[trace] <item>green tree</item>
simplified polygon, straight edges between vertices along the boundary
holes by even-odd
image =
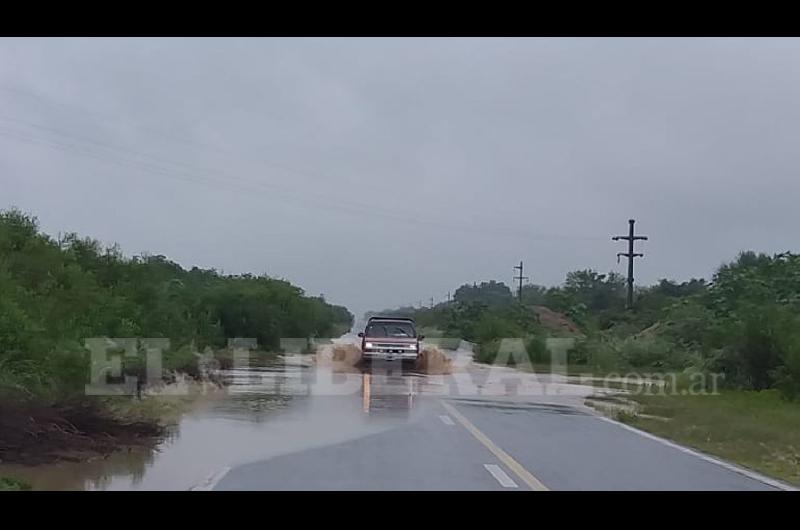
[[[483,303],[489,306],[497,306],[510,304],[513,300],[513,295],[509,287],[503,283],[492,280],[491,281],[471,286],[467,284],[463,285],[456,290],[453,297],[455,301],[460,303],[479,302]]]
[[[282,280],[248,274],[228,276],[195,267],[188,271],[164,256],[147,254],[126,258],[116,245],[105,247],[95,240],[70,233],[59,242],[40,232],[36,218],[16,210],[0,211],[0,392],[10,391],[79,394],[86,379],[88,358],[81,343],[88,337],[162,337],[170,339],[172,348],[167,354],[166,364],[188,370],[193,367],[179,362],[195,361],[187,354],[189,344],[197,348],[226,346],[226,339],[237,337],[256,337],[263,348],[277,348],[281,337],[323,337],[350,327],[354,318],[345,307],[328,304],[322,297],[308,297],[300,288]]]

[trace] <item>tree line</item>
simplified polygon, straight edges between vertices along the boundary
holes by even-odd
[[[692,373],[698,372],[722,374],[722,383],[731,388],[756,390],[777,389],[787,399],[800,399],[800,255],[789,253],[769,255],[746,251],[720,267],[709,281],[695,278],[681,282],[663,279],[653,285],[636,288],[636,303],[630,311],[625,308],[626,287],[624,277],[614,272],[603,274],[593,270],[579,270],[568,273],[563,284],[552,287],[529,285],[523,287],[521,304],[505,283],[492,281],[458,287],[452,301],[438,304],[431,308],[399,308],[385,313],[414,317],[419,325],[447,337],[458,337],[478,343],[477,360],[493,362],[501,338],[524,337],[532,362],[549,361],[544,339],[569,333],[543,325],[540,308],[545,307],[564,315],[580,328],[575,348],[569,352],[569,363],[590,366],[600,371],[641,370],[648,369]]]
[[[170,338],[171,346],[165,357],[165,368],[192,370],[196,362],[195,351],[223,348],[231,337],[256,337],[260,348],[277,350],[281,337],[334,336],[350,329],[354,316],[344,307],[328,303],[322,297],[306,296],[302,289],[284,280],[252,275],[224,275],[212,269],[185,268],[161,255],[124,256],[117,245],[103,247],[97,240],[71,233],[57,240],[40,231],[37,219],[18,210],[0,211],[0,392],[28,396],[61,396],[81,393],[88,376],[88,354],[82,341],[90,337]]]

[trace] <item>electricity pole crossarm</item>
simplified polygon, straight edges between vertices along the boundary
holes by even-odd
[[[628,241],[628,253],[617,253],[617,262],[620,257],[626,257],[628,260],[627,293],[627,301],[626,306],[629,310],[633,305],[633,285],[634,281],[633,270],[633,266],[634,258],[644,256],[644,254],[634,252],[634,242],[638,240],[648,240],[648,236],[635,235],[634,230],[635,219],[629,219],[629,232],[627,236],[613,236],[611,240],[616,241],[623,240]]]
[[[618,252],[617,255],[617,261],[619,264],[619,258],[622,257],[628,257],[631,255],[627,253]],[[631,256],[636,257],[642,257],[645,255],[641,253],[635,253]]]

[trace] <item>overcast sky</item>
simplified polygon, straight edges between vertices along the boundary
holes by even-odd
[[[45,232],[73,231],[119,245],[127,255],[148,251],[165,255],[183,265],[278,276],[357,312],[443,298],[462,283],[494,279],[510,283],[519,260],[534,283],[559,284],[568,271],[583,268],[626,271],[615,255],[626,248],[609,237],[626,232],[628,217],[651,239],[639,247],[647,256],[637,261],[637,283],[707,276],[742,249],[771,252],[800,249],[800,40],[791,39],[42,39],[0,39],[0,208],[15,206],[37,215]]]

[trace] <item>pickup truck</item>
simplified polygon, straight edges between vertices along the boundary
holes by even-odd
[[[416,361],[419,355],[420,341],[425,337],[417,334],[414,319],[390,317],[371,317],[367,322],[364,332],[360,332],[362,359],[368,361],[379,359],[390,361],[399,360],[411,363]]]

